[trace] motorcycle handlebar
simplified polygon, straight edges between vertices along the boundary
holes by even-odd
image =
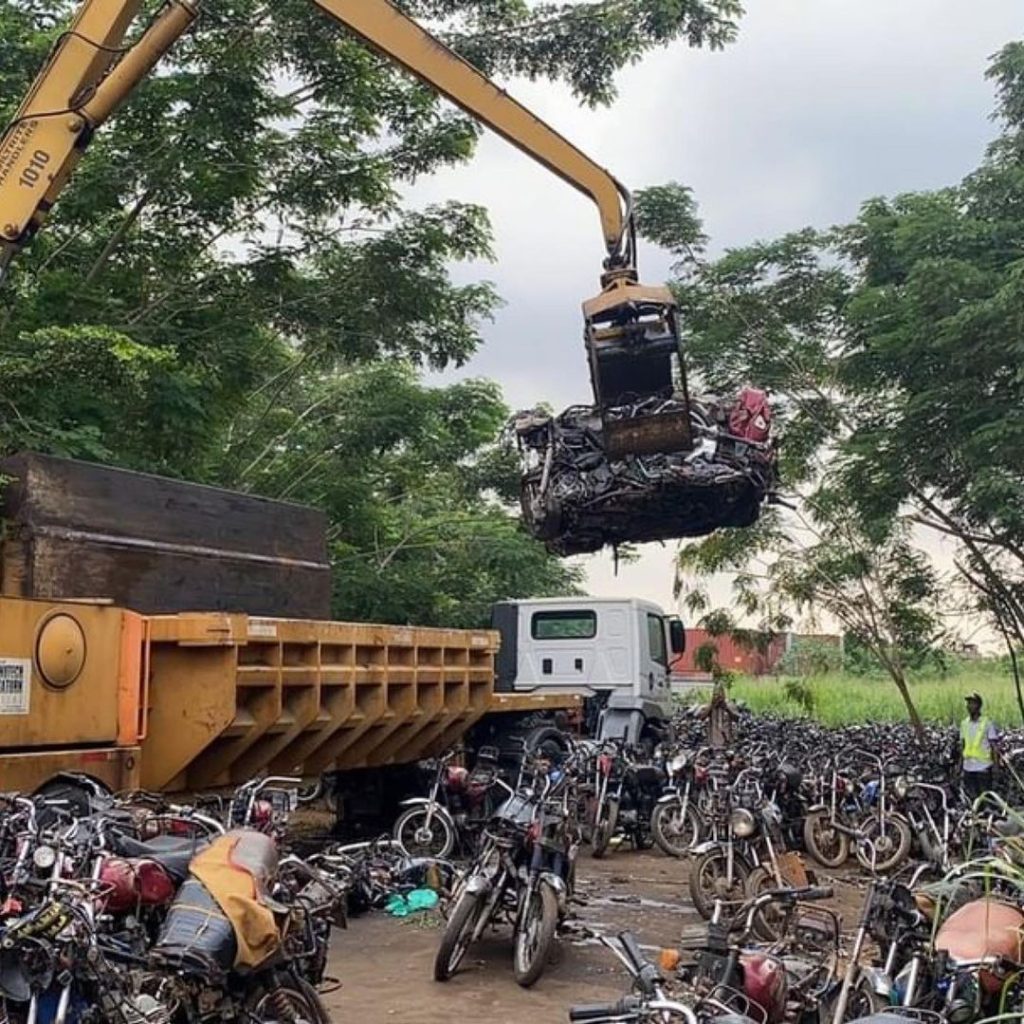
[[[569,1011],[569,1019],[572,1024],[600,1024],[600,1022],[611,1021],[638,1015],[642,1007],[641,1001],[636,996],[627,996],[615,1002],[594,1004],[583,1004],[571,1007]]]
[[[792,891],[794,898],[800,901],[807,902],[826,900],[834,897],[834,888],[831,886],[809,886],[798,889]]]
[[[658,968],[646,959],[634,935],[629,932],[621,932],[618,937],[619,943],[626,958],[631,966],[637,982],[642,992],[646,995],[651,996],[656,995],[656,988],[663,981]]]

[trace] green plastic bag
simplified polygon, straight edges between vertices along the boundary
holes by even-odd
[[[398,893],[392,894],[385,907],[386,912],[395,917],[405,917],[417,912],[432,909],[437,906],[439,899],[437,892],[432,889],[416,889],[405,895]]]

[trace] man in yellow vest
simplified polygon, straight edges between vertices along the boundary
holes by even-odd
[[[998,745],[999,735],[993,722],[982,715],[983,700],[979,693],[975,692],[965,697],[968,715],[960,724],[963,789],[972,802],[983,793],[991,790],[993,782],[993,765],[998,763],[999,757]]]

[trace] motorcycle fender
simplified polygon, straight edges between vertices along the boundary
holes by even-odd
[[[551,888],[555,894],[558,904],[560,914],[565,914],[568,906],[568,889],[564,880],[560,877],[550,872],[547,872],[541,875],[540,882],[545,885]]]
[[[817,803],[808,807],[806,813],[808,815],[829,810],[829,806],[824,803]]]
[[[447,808],[439,804],[435,804],[434,816],[441,818],[450,826],[454,833],[457,832],[453,818]],[[430,805],[431,801],[427,798],[411,798],[401,802],[399,806],[404,808],[411,807],[425,807]]]
[[[483,874],[475,874],[467,880],[464,891],[476,895],[485,895],[491,891],[492,885],[491,880]]]
[[[560,898],[567,894],[567,887],[565,881],[559,876],[549,872],[545,872],[541,877],[541,881],[545,884],[551,887]]]
[[[696,857],[722,849],[722,843],[712,840],[698,844],[690,853],[691,857]]]
[[[867,984],[874,993],[887,999],[888,1001],[892,993],[892,981],[885,973],[882,969],[875,967],[866,967],[861,967],[861,977]]]
[[[657,805],[679,802],[681,798],[677,792],[673,791],[668,791],[658,798],[656,802]]]

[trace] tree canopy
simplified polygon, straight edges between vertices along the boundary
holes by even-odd
[[[305,0],[209,0],[196,26],[95,139],[44,229],[17,262],[0,295],[0,449],[30,448],[320,504],[330,517],[338,615],[461,625],[481,622],[493,598],[563,592],[579,585],[580,573],[550,558],[519,530],[510,512],[515,472],[494,446],[506,415],[497,387],[481,381],[430,389],[419,371],[463,365],[480,343],[480,328],[499,301],[488,282],[457,284],[449,273],[452,263],[491,255],[486,211],[454,200],[424,209],[409,208],[403,192],[421,176],[471,158],[480,127],[358,42]],[[531,3],[519,0],[410,0],[402,5],[490,75],[547,80],[593,106],[614,100],[616,73],[652,49],[680,39],[692,46],[721,47],[734,37],[741,11],[737,0],[592,0],[586,3]],[[75,6],[68,0],[0,0],[0,117],[9,118]]]
[[[750,533],[717,536],[682,548],[680,566],[690,587],[701,573],[737,569],[740,604],[770,619],[781,603],[825,606],[846,624],[871,607],[881,616],[853,630],[885,659],[899,650],[933,642],[942,628],[941,613],[956,607],[949,584],[920,558],[921,529],[931,529],[955,540],[960,578],[969,585],[975,601],[1017,645],[1024,644],[1024,382],[1020,369],[1024,298],[1024,43],[1012,42],[994,57],[987,72],[996,89],[998,133],[977,169],[947,189],[866,200],[855,222],[824,230],[809,228],[731,251],[711,262],[702,258],[691,207],[660,213],[659,230],[685,255],[676,285],[687,330],[688,359],[703,385],[720,389],[751,381],[772,390],[783,429],[782,462],[785,485],[800,511],[774,510]],[[864,596],[874,584],[876,601]]]

